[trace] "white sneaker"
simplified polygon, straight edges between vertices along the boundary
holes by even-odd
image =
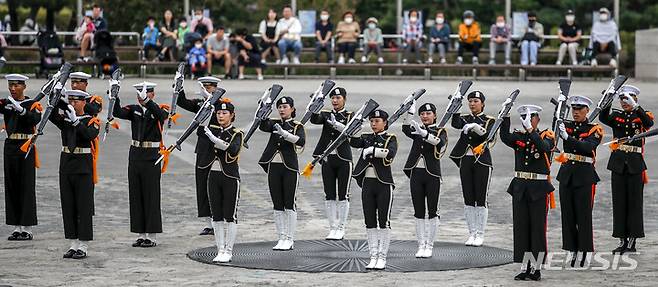
[[[239,80],[243,80],[244,78],[244,74],[239,74],[238,78]]]
[[[275,64],[280,64],[283,62],[279,59],[278,58],[275,62]]]
[[[531,61],[530,66],[534,66],[537,64],[533,62],[532,63]]]
[[[300,64],[300,62],[299,57],[295,56],[293,59],[293,63],[296,64]]]
[[[465,243],[466,246],[473,246],[473,243],[475,239],[475,235],[470,235],[466,242]]]
[[[462,64],[463,62],[463,58],[460,56],[458,56],[456,62],[456,64]]]
[[[355,64],[356,63],[355,59],[351,58],[348,60],[348,64]]]
[[[340,56],[337,63],[340,64],[344,64],[345,62],[345,58],[342,56]]]
[[[511,60],[505,60],[505,65],[511,65],[512,64]]]
[[[379,64],[383,64],[384,63],[384,59],[382,57],[378,57],[377,61]]]
[[[415,255],[416,258],[422,258],[424,256],[425,252],[425,246],[424,244],[419,246],[417,251]]]
[[[362,56],[361,59],[361,63],[366,63],[367,61],[367,60],[366,56]]]
[[[261,59],[260,63],[261,61],[261,64],[266,64],[267,63],[265,59]]]
[[[407,59],[403,59],[402,63],[405,64],[409,63],[408,62],[408,60]]]
[[[574,66],[577,66],[578,64],[578,62],[576,61],[574,62],[572,62],[573,67]]]
[[[378,257],[375,267],[373,268],[377,270],[381,270],[385,269],[386,265],[386,258],[385,258],[380,257],[379,259]]]
[[[472,57],[472,63],[475,64],[479,64],[479,60],[478,57]]]
[[[426,62],[428,64],[432,64],[433,63],[433,59],[432,58],[428,58]]]
[[[617,62],[615,58],[612,58],[609,63],[610,66],[614,68],[618,67],[617,66]]]
[[[495,65],[496,64],[495,60],[491,59],[490,59],[488,63],[490,65]]]
[[[262,81],[264,78],[262,74],[257,76],[257,80]]]
[[[472,246],[479,247],[483,245],[484,238],[483,235],[476,235],[474,240]]]
[[[337,230],[332,229],[333,230],[330,230],[329,234],[324,238],[327,240],[335,240],[336,238],[336,234]]]
[[[591,66],[595,67],[598,66],[598,63],[596,59],[592,59],[591,62]]]
[[[377,263],[377,257],[372,257],[371,256],[370,261],[366,267],[364,268],[369,269],[375,269],[375,267]]]
[[[555,65],[559,65],[557,66],[562,65],[562,62],[560,61],[556,61]]]
[[[440,64],[446,64],[447,62],[445,58],[441,58],[440,60]]]

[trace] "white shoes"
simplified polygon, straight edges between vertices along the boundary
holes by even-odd
[[[300,62],[299,57],[295,56],[294,58],[293,56],[293,64],[300,64]]]
[[[376,265],[378,261],[376,255],[375,257],[371,257],[369,262],[367,266],[366,264],[366,269],[375,269]]]
[[[424,254],[423,254],[422,258],[431,258],[433,254],[433,245],[429,243],[427,243],[424,250]]]
[[[278,58],[275,62],[275,64],[280,64],[283,62],[279,59]]]
[[[427,59],[426,63],[428,64],[432,64],[433,63],[433,59],[431,57]]]
[[[382,57],[378,57],[377,61],[379,64],[383,64],[384,63],[384,59]]]
[[[484,237],[483,235],[477,234],[474,239],[472,243],[472,246],[479,247],[483,245]]]
[[[374,268],[374,269],[378,270],[382,270],[385,269],[386,265],[386,258],[384,257],[379,257],[377,260],[376,264]]]
[[[592,59],[591,62],[591,66],[595,67],[598,66],[598,63],[596,59]]]
[[[344,229],[338,229],[336,230],[335,231],[334,238],[332,239],[337,240],[342,240],[344,237],[345,233]]]
[[[344,56],[341,55],[341,57],[340,55],[337,63],[339,64],[343,64],[345,63],[345,59]]]
[[[462,64],[463,62],[463,58],[460,56],[458,56],[456,62],[456,64]]]
[[[289,64],[289,60],[287,56],[284,56],[281,61],[280,63],[284,65],[285,65]]]
[[[617,62],[615,58],[612,58],[609,63],[610,66],[614,68],[618,67],[617,66]]]
[[[446,64],[447,62],[445,58],[441,58],[440,60],[440,64]]]
[[[239,74],[238,77],[239,80],[243,80],[245,78],[244,75],[245,74]]]
[[[416,258],[424,258],[425,253],[426,251],[424,242],[423,244],[420,244],[417,251],[415,255]]]
[[[257,76],[257,80],[260,81],[262,81],[264,78],[262,74],[261,74]]]
[[[479,60],[478,57],[474,57],[476,56],[472,57],[472,64],[479,64]]]
[[[556,61],[555,65],[559,65],[557,66],[562,65],[562,62],[560,61]]]
[[[361,63],[366,63],[367,61],[367,57],[366,56],[362,56],[361,59]]]
[[[465,243],[466,246],[473,246],[473,244],[475,240],[475,235],[473,234],[471,234]]]
[[[331,229],[329,233],[325,238],[327,240],[335,240],[336,236],[336,234],[337,230],[333,229]]]
[[[227,263],[231,261],[232,259],[232,252],[229,252],[224,250],[216,256],[213,260],[213,262],[223,263]]]

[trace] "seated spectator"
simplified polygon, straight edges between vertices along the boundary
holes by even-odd
[[[208,72],[212,75],[212,68],[213,64],[223,65],[225,70],[225,78],[230,78],[230,72],[232,61],[230,50],[229,52],[230,44],[229,40],[225,34],[225,28],[221,26],[217,28],[217,32],[210,37],[207,42],[208,60]]]
[[[160,37],[159,41],[161,45],[161,49],[158,55],[158,59],[162,61],[168,58],[170,61],[174,61],[177,58],[175,54],[176,54],[177,39],[178,38],[177,31],[177,26],[175,21],[173,18],[173,14],[171,10],[165,10],[163,21],[159,25],[160,33]]]
[[[1,64],[5,64],[3,63],[7,61],[6,60],[4,56],[4,49],[8,46],[7,43],[7,42],[3,34],[0,34],[0,62],[4,62]],[[5,31],[6,27],[4,24],[5,23],[0,22],[0,31]]]
[[[334,28],[332,23],[329,20],[329,12],[326,10],[322,10],[320,14],[320,21],[316,23],[315,30],[316,41],[315,58],[315,62],[318,64],[321,52],[324,51],[327,53],[327,59],[329,63],[334,63],[333,54],[332,32]]]
[[[506,24],[504,16],[500,15],[496,17],[496,23],[491,26],[490,31],[491,37],[489,46],[490,54],[489,65],[496,64],[495,58],[496,50],[499,49],[504,49],[505,63],[507,65],[511,64],[511,52],[512,40],[511,38],[512,34],[510,26]]]
[[[179,50],[182,50],[184,45],[184,38],[186,33],[190,32],[190,30],[188,26],[187,19],[183,16],[179,21],[177,31],[177,46]]]
[[[336,29],[338,52],[340,55],[338,60],[338,64],[345,64],[345,55],[348,59],[348,63],[352,64],[356,63],[354,58],[355,52],[357,45],[358,38],[360,34],[360,25],[354,21],[354,14],[350,11],[348,11],[343,14],[343,20],[339,22]]]
[[[202,8],[197,8],[195,11],[195,15],[189,26],[190,26],[190,31],[198,33],[202,36],[205,42],[212,35],[214,30],[213,27],[213,23],[211,19],[204,17]]]
[[[287,4],[283,9],[283,18],[279,19],[280,38],[278,45],[282,58],[281,64],[288,64],[289,62],[287,55],[288,50],[292,49],[294,53],[293,62],[295,64],[300,64],[299,58],[302,48],[301,36],[302,28],[301,22],[297,18],[293,16],[292,8]]]
[[[579,25],[576,24],[575,19],[575,15],[572,10],[568,10],[565,16],[565,22],[561,24],[558,30],[558,37],[561,42],[559,49],[558,57],[556,65],[561,65],[564,57],[567,51],[568,50],[572,65],[578,65],[577,56],[577,50],[581,39],[582,31]]]
[[[159,47],[158,41],[159,33],[158,29],[155,26],[155,21],[154,17],[150,16],[147,19],[147,24],[145,28],[142,35],[143,41],[143,46],[144,54],[142,60],[144,61],[149,59],[149,55],[151,50],[158,51]]]
[[[108,25],[106,20],[101,16],[103,11],[101,7],[99,5],[95,4],[92,7],[92,17],[94,25],[96,29],[96,31],[101,31],[108,30]]]
[[[537,16],[535,12],[529,12],[528,15],[528,25],[521,30],[525,32],[524,33],[521,39],[520,46],[521,44],[521,65],[528,65],[529,62],[531,66],[537,64],[537,57],[538,51],[541,46],[543,41],[544,35],[543,25],[537,21]]]
[[[24,23],[24,24],[19,30],[19,32],[35,32],[35,34],[38,30],[38,26],[33,19],[29,18],[27,18]],[[30,46],[36,43],[36,37],[32,35],[20,35],[19,37],[19,41],[20,45],[26,46]]]
[[[188,63],[190,65],[192,74],[194,74],[198,76],[200,72],[204,71],[207,67],[206,49],[204,49],[203,40],[199,39],[194,42],[194,46],[190,50],[187,55]]]
[[[459,64],[463,63],[463,56],[464,50],[469,50],[473,52],[472,63],[474,64],[478,64],[479,50],[481,46],[481,29],[478,22],[475,20],[475,16],[472,10],[466,10],[463,14],[463,22],[459,26],[459,40],[458,55],[456,63]]]
[[[404,41],[404,45],[405,51],[403,61],[403,63],[407,63],[409,55],[412,51],[415,52],[416,63],[422,63],[420,54],[420,50],[422,47],[423,27],[421,19],[419,19],[419,12],[415,9],[411,9],[409,12],[409,17],[408,21],[403,24],[402,34]]]
[[[273,54],[275,58],[277,64],[280,63],[280,55],[278,47],[279,35],[280,32],[277,18],[277,14],[273,9],[269,9],[267,16],[267,18],[261,21],[259,27],[259,33],[261,36],[261,40],[260,44],[262,51],[261,58],[262,64],[266,63],[267,56]]]
[[[440,63],[445,65],[446,61],[445,55],[450,46],[450,39],[451,29],[449,24],[445,22],[445,17],[443,12],[437,12],[435,19],[435,25],[431,28],[430,33],[430,41],[428,47],[428,58],[427,63],[431,64],[433,61],[433,55],[436,49],[439,51]]]
[[[99,5],[94,4],[92,8],[92,20],[96,31],[100,31],[107,30],[108,26],[106,20],[101,16],[102,10]],[[85,33],[80,43],[80,51],[79,58],[86,60],[91,59],[88,57],[86,57],[87,51],[91,50],[93,41],[93,33]]]
[[[611,55],[610,66],[617,67],[617,62],[616,58],[618,53],[621,49],[621,45],[618,28],[616,22],[610,18],[610,11],[604,7],[599,10],[599,21],[595,22],[593,25],[590,38],[590,47],[592,50],[592,57],[591,66],[597,66],[598,64],[596,58],[599,53],[608,53]]]
[[[235,40],[239,51],[238,60],[238,66],[239,72],[238,79],[244,79],[244,71],[245,67],[251,67],[255,68],[257,75],[257,80],[263,80],[262,69],[261,57],[259,48],[255,39],[253,36],[249,35],[246,28],[241,28],[236,31],[236,35]]]
[[[380,64],[384,63],[384,60],[382,56],[383,36],[381,29],[378,26],[378,20],[373,17],[369,17],[366,22],[367,28],[363,31],[364,49],[364,53],[361,59],[361,62],[364,63],[368,62],[368,58],[370,53],[374,51],[378,57],[376,61]]]
[[[80,43],[85,36],[85,35],[90,34],[94,35],[93,34],[95,31],[95,27],[91,16],[84,16],[83,19],[82,23],[80,25],[76,30],[76,34],[75,38],[77,42],[78,40]],[[76,60],[81,61],[86,61],[89,59],[86,57],[81,56]]]

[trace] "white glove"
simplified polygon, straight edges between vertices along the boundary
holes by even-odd
[[[299,140],[299,136],[293,134],[285,130],[278,124],[278,123],[274,125],[274,129],[273,133],[279,135],[285,140],[291,143],[295,143]]]
[[[566,130],[566,128],[563,122],[561,123],[560,123],[558,127],[559,131],[559,135],[563,140],[567,140],[568,138],[568,134]]]
[[[527,130],[531,130],[532,128],[531,120],[531,116],[530,115],[526,115],[524,119],[524,117],[519,118],[521,119],[522,126]]]
[[[368,147],[363,149],[362,158],[365,159],[366,159],[368,155],[370,155],[374,153],[374,149],[376,149],[372,146]]]
[[[64,88],[62,84],[58,81],[57,81],[54,86],[53,88],[53,92],[63,91],[61,90]]]
[[[560,102],[564,101],[566,100],[566,96],[565,96],[561,94],[558,96],[558,97],[557,101]]]
[[[210,129],[206,126],[204,126],[204,132],[207,137],[216,145],[214,146],[222,150],[226,150],[228,148],[229,144],[229,143],[215,136]]]
[[[415,115],[417,110],[416,107],[416,100],[413,100],[412,104],[410,108],[407,112],[408,114],[413,116],[414,115]]]
[[[639,105],[632,96],[631,96],[627,94],[623,94],[619,96],[623,102],[633,107],[634,111]]]
[[[475,123],[469,123],[464,125],[462,130],[463,134],[468,134],[472,128],[476,125],[478,124]]]
[[[13,109],[21,115],[23,115],[26,113],[26,109],[19,104],[12,96],[10,96],[6,98],[8,99],[8,100]]]
[[[414,129],[411,133],[412,134],[418,135],[422,138],[426,138],[429,133],[426,129],[422,128],[419,123],[413,120],[412,119],[411,124]]]
[[[486,129],[480,125],[479,124],[475,124],[472,128],[471,130],[477,134],[477,135],[482,136],[486,133]]]
[[[502,105],[500,106],[505,107],[509,104],[512,103],[512,99],[508,98],[502,103]]]
[[[120,85],[120,81],[118,80],[110,79],[109,81],[109,85],[112,86],[116,85]]]
[[[335,116],[332,112],[328,121],[334,129],[340,132],[341,132],[345,129],[345,125],[336,120]]]
[[[147,90],[146,85],[143,85],[141,91],[138,92],[138,99],[144,101],[144,103],[148,102],[148,100],[147,93],[146,88]]]
[[[68,106],[67,104],[67,110],[64,111],[67,117],[71,122],[74,125],[72,126],[77,126],[79,123],[79,118],[76,114],[75,110],[73,106],[69,104]]]

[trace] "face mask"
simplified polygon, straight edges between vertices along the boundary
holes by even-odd
[[[445,20],[443,19],[445,18],[436,18],[435,20],[437,24],[443,24]]]
[[[195,46],[198,50],[199,49],[203,47],[203,44],[201,43],[197,43],[199,44],[195,44]]]
[[[345,20],[346,24],[347,22],[348,24],[353,22],[353,18],[351,17],[346,17]]]
[[[605,22],[603,21],[607,21],[609,17],[608,14],[601,14],[599,17],[600,21]]]
[[[195,15],[195,17],[197,20],[201,20],[203,17],[203,15]]]
[[[154,23],[148,23],[148,25],[150,28],[154,28]]]
[[[370,29],[375,29],[377,27],[375,23],[369,23],[368,26]]]
[[[322,21],[327,21],[329,19],[329,15],[321,15],[320,18]]]
[[[565,18],[566,22],[570,22],[570,23],[575,21],[575,16],[573,15],[569,15],[565,16]]]
[[[187,27],[187,23],[186,22],[182,22],[178,25],[182,28],[186,28]]]
[[[498,28],[503,28],[505,26],[505,22],[497,22],[496,25]]]
[[[410,21],[413,22],[415,22],[419,19],[416,17],[410,17]]]
[[[468,18],[464,20],[464,24],[468,25],[467,26],[472,24],[473,23],[473,19],[472,18]]]

